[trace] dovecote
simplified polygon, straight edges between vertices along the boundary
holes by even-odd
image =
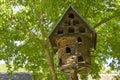
[[[90,68],[91,61],[90,57],[91,53],[90,52],[96,48],[96,35],[97,35],[95,31],[84,19],[72,6],[69,6],[69,7],[58,22],[53,30],[49,36],[50,41],[52,45],[54,51],[58,53],[58,65],[60,70],[66,72],[70,72],[71,69],[75,67],[79,70],[77,71],[86,70],[89,68]]]

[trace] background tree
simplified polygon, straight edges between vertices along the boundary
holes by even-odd
[[[56,79],[61,80],[65,79],[65,74],[61,74],[57,69],[57,54],[54,54],[54,53],[51,48],[48,38],[49,33],[50,33],[61,16],[65,11],[69,5],[72,5],[91,25],[93,27],[96,29],[98,35],[97,44],[97,50],[93,53],[91,58],[92,60],[92,68],[91,72],[87,72],[83,74],[84,78],[84,80],[87,75],[87,74],[91,74],[94,78],[99,78],[98,74],[102,67],[105,63],[109,63],[106,60],[110,58],[113,61],[108,64],[110,66],[111,70],[119,70],[120,68],[120,49],[119,51],[120,43],[120,15],[119,17],[120,9],[120,0],[67,0],[0,0],[0,59],[5,61],[5,64],[6,62],[8,68],[8,72],[14,71],[18,69],[19,68],[24,68],[28,71],[32,73],[33,73],[34,76],[43,80],[58,80]],[[10,63],[11,61],[15,67],[11,68],[12,67]]]

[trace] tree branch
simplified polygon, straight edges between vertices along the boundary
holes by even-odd
[[[114,18],[116,17],[114,16],[113,16],[109,18],[105,18],[96,24],[95,23],[94,28],[96,28],[105,23],[113,19]]]
[[[47,40],[44,41],[45,47],[45,51],[48,62],[50,68],[51,74],[53,78],[53,80],[57,80],[56,74],[55,73],[53,59],[51,54],[50,56],[50,52],[47,46],[48,46],[48,40],[46,41]],[[27,29],[24,30],[28,32],[29,32],[30,35],[37,39],[39,39],[36,34],[34,34],[31,30]],[[43,31],[42,30],[42,32],[43,32]],[[44,37],[45,37],[45,36],[44,35]]]
[[[29,29],[25,29],[25,31],[29,32],[30,35],[37,39],[39,39],[35,33],[34,33]]]
[[[53,59],[52,52],[51,54],[49,49],[50,45],[48,43],[48,39],[45,31],[44,30],[44,29],[41,22],[44,22],[43,18],[44,16],[44,14],[41,15],[39,11],[36,7],[34,4],[34,6],[36,15],[37,15],[39,19],[38,18],[38,23],[37,23],[41,33],[44,40],[44,48],[47,60],[48,60],[48,64],[50,69],[51,77],[52,75],[52,80],[57,80],[57,77],[55,72]],[[42,19],[41,17],[42,15]]]
[[[45,49],[46,56],[48,60],[48,63],[50,70],[53,80],[57,80],[56,74],[55,73],[53,60],[51,57],[50,52],[48,49]]]
[[[50,54],[49,46],[50,48],[48,41],[49,43],[48,39],[45,39],[46,37],[44,36],[46,36],[44,31],[43,28],[40,28],[40,30],[44,39],[44,43],[45,45],[44,49],[45,47],[44,51],[45,50],[46,57],[48,61],[48,63],[50,70],[53,80],[57,80],[57,78],[54,67],[53,56],[51,52]]]

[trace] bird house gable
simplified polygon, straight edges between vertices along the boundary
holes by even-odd
[[[87,33],[92,33],[94,38],[96,38],[96,32],[95,31],[84,19],[72,6],[69,6],[68,8],[63,15],[56,25],[55,27],[49,36],[49,38],[53,48],[55,48],[54,49],[56,53],[57,49],[55,49],[56,46],[57,48],[57,45],[55,41],[56,37],[59,37],[69,35],[69,36],[72,35],[73,35],[73,36],[82,34]]]

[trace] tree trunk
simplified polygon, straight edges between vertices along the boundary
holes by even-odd
[[[50,53],[47,49],[45,51],[48,62],[49,68],[50,68],[50,72],[52,76],[53,79],[51,80],[57,80],[57,79],[54,68],[54,64],[52,60],[52,56],[51,58]]]

